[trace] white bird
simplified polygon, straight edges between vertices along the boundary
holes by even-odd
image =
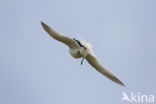
[[[65,44],[69,47],[69,51],[72,57],[73,56],[75,58],[82,58],[81,65],[82,65],[84,59],[86,59],[91,66],[92,64],[92,68],[93,67],[98,71],[111,80],[123,86],[125,86],[116,76],[105,67],[100,64],[96,57],[93,53],[93,52],[89,43],[82,41],[77,40],[73,38],[74,39],[72,39],[68,37],[63,35],[47,25],[41,21],[41,24],[45,31],[51,36],[55,39]]]

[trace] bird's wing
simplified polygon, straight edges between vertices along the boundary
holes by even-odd
[[[70,48],[75,48],[79,47],[77,43],[75,43],[77,42],[72,39],[63,35],[52,28],[45,24],[46,23],[41,22],[42,27],[44,28],[47,33],[55,39],[59,41],[64,43],[65,44]]]
[[[86,59],[88,62],[90,64],[98,71],[108,78],[116,83],[121,85],[124,86],[125,86],[115,75],[106,68],[101,65],[98,61],[96,57],[91,53],[89,53],[86,57]]]

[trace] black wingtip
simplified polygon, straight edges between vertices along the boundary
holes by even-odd
[[[117,79],[113,81],[120,85],[124,87],[126,87],[126,85],[121,81],[117,78],[115,78]]]
[[[120,81],[120,83],[117,83],[124,87],[126,87],[126,85]]]
[[[41,20],[41,25],[44,26],[46,26],[46,24],[42,21]]]
[[[122,83],[121,85],[124,87],[126,87],[126,85]]]
[[[48,29],[51,28],[47,25],[42,21],[41,20],[41,24],[44,29],[48,32]]]

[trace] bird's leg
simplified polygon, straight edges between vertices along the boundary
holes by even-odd
[[[83,57],[82,61],[81,59],[81,65],[83,65],[83,60],[86,58]]]

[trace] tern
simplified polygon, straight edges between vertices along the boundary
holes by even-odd
[[[99,72],[108,78],[116,83],[125,87],[125,85],[110,71],[105,67],[99,63],[98,59],[96,57],[93,52],[90,44],[84,41],[80,41],[74,38],[73,39],[61,34],[61,33],[58,32],[54,29],[47,25],[43,22],[41,20],[41,24],[44,30],[53,38],[63,43],[69,47],[69,51],[72,57],[77,58],[82,58],[81,65],[83,64],[83,60],[86,59],[91,66],[93,67]]]

